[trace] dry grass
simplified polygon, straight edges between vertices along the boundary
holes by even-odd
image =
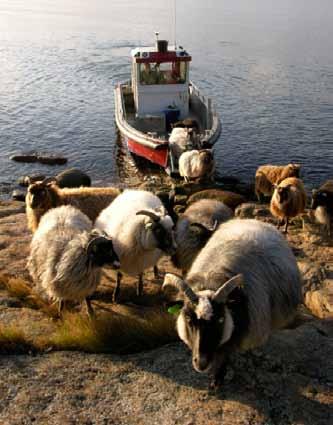
[[[15,353],[57,350],[71,350],[98,353],[106,352],[119,354],[136,352],[153,348],[168,343],[177,339],[175,328],[175,317],[167,313],[166,308],[162,307],[142,306],[110,305],[103,303],[104,307],[96,303],[95,307],[96,317],[90,319],[84,308],[78,313],[65,311],[62,320],[55,321],[55,329],[53,333],[46,332],[42,337],[38,336],[26,335],[22,330],[19,322],[6,327],[0,327],[0,353]],[[54,318],[57,316],[57,310],[55,306],[51,306],[41,299],[38,295],[33,293],[29,283],[20,278],[15,278],[0,274],[0,288],[5,289],[10,295],[19,299],[24,307],[41,311],[47,316]]]
[[[37,294],[33,293],[31,286],[24,280],[20,278],[8,276],[4,274],[0,274],[0,288],[6,289],[9,295],[18,299],[22,302],[23,305],[29,308],[41,311],[52,317],[56,317],[57,313],[56,307],[50,305],[39,297]]]
[[[76,350],[96,353],[107,352],[120,354],[131,353],[154,348],[172,341],[176,339],[175,320],[173,316],[160,309],[153,309],[140,316],[135,314],[120,314],[116,312],[100,314],[97,318],[90,319],[85,315],[67,313],[55,332],[50,338],[47,345],[51,346],[57,350]]]
[[[9,326],[0,325],[0,354],[13,354],[28,353],[32,352],[39,351],[39,347],[36,347],[35,344],[29,341],[23,331],[13,325]]]

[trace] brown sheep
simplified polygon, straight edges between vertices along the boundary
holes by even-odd
[[[268,196],[272,195],[274,189],[274,185],[277,184],[277,185],[283,180],[289,177],[295,177],[299,178],[301,165],[292,163],[283,166],[273,165],[263,165],[259,167],[256,172],[255,179],[255,193],[257,197],[259,202],[261,201],[261,194]]]
[[[303,183],[299,178],[291,177],[283,180],[280,184],[275,187],[273,195],[271,199],[270,208],[272,215],[280,220],[279,227],[280,227],[284,220],[285,224],[284,232],[287,233],[289,221],[288,223],[289,218],[294,217],[300,214],[304,211],[306,204],[306,194]]]
[[[28,187],[27,194],[25,199],[28,228],[34,233],[37,229],[40,219],[49,209],[63,205],[72,205],[80,210],[88,216],[93,221],[96,219],[100,212],[110,204],[120,193],[119,189],[112,187],[103,188],[99,187],[62,188],[59,188],[54,182],[48,179],[33,183]]]
[[[187,203],[188,205],[202,199],[214,199],[223,203],[233,210],[239,205],[246,202],[246,198],[242,195],[229,191],[218,189],[207,189],[195,193],[191,195],[188,199]]]

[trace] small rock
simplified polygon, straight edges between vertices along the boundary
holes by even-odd
[[[333,284],[331,287],[327,287],[316,291],[310,291],[305,294],[305,304],[314,315],[320,318],[333,318]]]
[[[37,162],[37,155],[35,154],[22,154],[18,155],[14,155],[10,157],[10,159],[17,162],[21,162],[30,163]]]
[[[38,154],[37,157],[37,161],[43,164],[52,165],[62,165],[66,163],[67,163],[67,158],[61,156],[55,155]]]
[[[65,170],[60,173],[56,176],[57,185],[62,188],[66,187],[70,188],[73,187],[78,187],[83,186],[87,187],[91,186],[91,179],[87,174],[80,170],[75,168],[71,168],[66,170]]]

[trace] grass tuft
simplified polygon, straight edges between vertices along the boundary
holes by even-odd
[[[1,273],[0,278],[0,288],[6,289],[10,296],[12,296],[20,300],[23,305],[31,309],[40,310],[48,315],[52,317],[57,317],[57,310],[55,306],[49,304],[40,298],[37,294],[33,293],[31,286],[24,280],[20,278],[8,276]]]
[[[76,350],[94,353],[114,353],[119,354],[132,353],[154,348],[161,345],[168,343],[177,339],[175,328],[175,318],[160,309],[156,309],[145,313],[142,317],[119,314],[116,312],[99,314],[98,318],[89,319],[86,315],[82,315],[69,313],[65,314],[64,319],[47,344],[58,350]]]
[[[0,325],[0,354],[16,354],[29,353],[39,351],[35,344],[27,340],[26,336],[22,330],[13,325],[8,326]]]

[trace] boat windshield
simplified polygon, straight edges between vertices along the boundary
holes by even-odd
[[[145,85],[168,84],[184,84],[186,81],[187,66],[186,62],[176,61],[178,62],[154,63],[140,63],[140,84]]]

